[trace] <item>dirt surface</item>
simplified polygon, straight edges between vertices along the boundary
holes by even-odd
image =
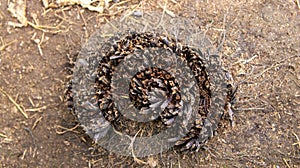
[[[176,15],[197,20],[196,24],[211,40],[215,46],[219,48],[219,53],[239,86],[235,108],[235,127],[223,129],[207,143],[206,149],[196,153],[189,153],[185,154],[172,151],[135,160],[131,157],[121,157],[97,147],[84,133],[80,128],[73,115],[67,109],[62,100],[63,99],[67,74],[65,69],[68,56],[76,55],[91,34],[109,20],[120,17],[122,13],[135,10],[144,11],[161,11],[165,1],[129,1],[111,2],[103,14],[92,12],[79,6],[68,6],[46,9],[40,1],[27,1],[26,17],[30,22],[47,27],[36,27],[28,25],[20,28],[11,26],[10,22],[18,22],[7,9],[9,1],[0,1],[0,30],[1,34],[0,57],[0,167],[156,167],[300,167],[300,109],[299,105],[300,87],[300,9],[298,0],[266,0],[234,1],[226,0],[199,1],[186,0],[182,1],[168,1],[166,8]],[[21,113],[22,108],[26,114]]]

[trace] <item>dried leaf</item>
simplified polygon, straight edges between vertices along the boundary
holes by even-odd
[[[84,8],[86,8],[90,10],[91,11],[97,11],[95,12],[103,13],[104,8],[105,4],[106,4],[110,1],[105,0],[107,1],[99,0],[57,0],[56,3],[61,6],[66,5],[74,5],[78,4],[80,5]],[[98,2],[98,5],[91,5],[92,3],[96,3],[94,2]]]
[[[24,26],[27,26],[28,22],[27,23],[26,12],[26,0],[16,0],[14,1],[9,3],[8,6],[8,10],[11,14],[12,12],[13,17],[16,17],[20,23]]]
[[[48,8],[49,4],[49,1],[47,0],[42,0],[43,6],[46,8]]]

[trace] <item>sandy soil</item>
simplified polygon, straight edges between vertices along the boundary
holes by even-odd
[[[177,152],[171,151],[159,155],[142,158],[139,163],[130,157],[120,157],[101,148],[96,148],[91,141],[80,128],[73,115],[69,112],[62,101],[65,89],[64,85],[67,75],[65,68],[68,61],[67,57],[76,55],[89,36],[109,20],[119,17],[122,13],[131,11],[139,4],[138,10],[163,12],[161,6],[166,1],[128,1],[116,3],[111,2],[103,14],[92,12],[79,6],[69,6],[46,9],[40,1],[27,1],[26,17],[30,22],[48,27],[34,27],[29,25],[21,28],[11,26],[10,22],[18,22],[7,9],[9,1],[0,1],[0,90],[0,167],[156,167],[300,167],[300,109],[299,105],[300,87],[300,9],[298,0],[242,0],[238,1],[228,0],[221,1],[215,0],[207,0],[195,1],[190,0],[176,1],[168,1],[167,9],[179,16],[189,18],[197,18],[200,29],[205,31],[215,46],[219,47],[219,53],[239,86],[235,108],[235,124],[233,128],[222,129],[219,134],[209,141],[205,150],[195,153],[182,154]],[[27,115],[21,113],[22,108]]]

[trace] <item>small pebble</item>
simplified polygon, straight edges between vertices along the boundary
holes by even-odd
[[[133,14],[133,16],[142,17],[143,16],[143,12],[139,11],[134,11],[136,12],[133,12],[132,16]]]

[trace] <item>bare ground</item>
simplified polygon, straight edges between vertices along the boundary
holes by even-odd
[[[135,5],[139,4],[139,9],[147,11],[157,10],[163,12],[160,6],[166,1],[128,1],[122,4],[114,3],[109,4],[111,8],[104,11],[104,15],[89,11],[79,6],[70,6],[45,9],[40,1],[27,1],[26,15],[28,20],[39,25],[47,25],[48,27],[34,27],[30,26],[19,28],[10,26],[9,21],[18,22],[7,10],[8,1],[0,1],[0,30],[1,34],[0,65],[0,167],[155,167],[295,167],[300,167],[300,109],[299,104],[300,86],[299,82],[300,74],[300,9],[298,0],[263,0],[237,1],[226,0],[199,1],[185,0],[176,2],[168,1],[167,9],[182,17],[196,17],[197,23],[201,30],[205,30],[215,46],[220,46],[219,52],[223,59],[227,68],[231,71],[239,87],[235,109],[235,127],[223,129],[207,143],[207,149],[196,153],[181,154],[173,151],[141,159],[140,163],[129,157],[121,157],[95,146],[79,127],[74,117],[66,108],[62,101],[65,81],[67,75],[65,71],[68,55],[76,55],[89,36],[108,20],[116,18],[123,12],[132,11]],[[22,108],[28,117],[21,113]]]

